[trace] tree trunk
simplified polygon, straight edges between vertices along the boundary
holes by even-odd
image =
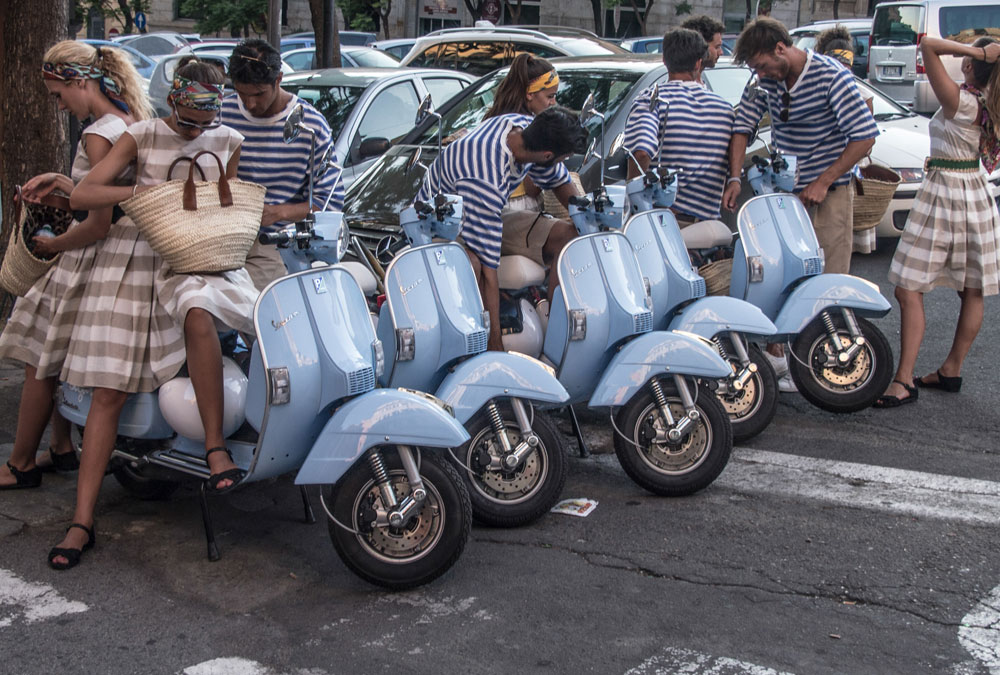
[[[651,0],[647,2],[647,6],[646,13],[641,12],[638,7],[635,0],[630,0],[630,3],[633,10],[633,14],[640,27],[640,35],[647,35],[646,26],[646,19],[649,10],[648,7],[652,4]]]
[[[839,19],[839,12],[840,0],[834,0],[833,5],[833,19]]]
[[[516,5],[511,4],[510,0],[504,0],[504,3],[511,18],[511,22],[514,26],[520,24],[521,13],[523,8],[522,6],[523,0],[517,0]]]
[[[754,9],[752,5],[752,0],[746,0],[746,8],[745,23],[749,23],[752,19]]]
[[[591,0],[592,10],[594,18],[594,32],[599,36],[604,36],[603,19],[603,9],[601,0]]]
[[[2,191],[3,221],[0,250],[5,250],[13,216],[13,189],[35,175],[51,171],[68,173],[69,155],[66,114],[58,112],[56,105],[45,89],[40,75],[44,53],[49,46],[68,37],[69,5],[65,0],[35,0],[31,2],[0,2],[0,34],[4,45],[17,45],[17,49],[5,48],[0,53],[0,88],[7,102],[0,112],[0,187]]]
[[[392,7],[391,0],[385,0],[379,7],[379,12],[381,19],[382,28],[385,39],[390,39],[389,21],[389,17]]]
[[[479,21],[482,17],[482,0],[464,0],[464,2],[469,11],[472,16],[472,22]]]
[[[123,34],[131,34],[134,24],[132,11],[128,4],[128,0],[118,0],[118,4],[124,21]]]

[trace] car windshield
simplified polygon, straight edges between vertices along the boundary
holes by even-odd
[[[939,22],[941,35],[946,39],[970,44],[982,36],[1000,37],[1000,5],[975,5],[973,6],[942,6],[939,12]]]
[[[890,5],[878,7],[873,17],[872,40],[872,46],[896,46],[917,45],[917,37],[922,23],[923,7],[919,5]]]
[[[618,46],[600,39],[573,38],[557,41],[558,46],[570,55],[577,56],[597,56],[626,53],[628,51]]]
[[[359,67],[398,67],[400,61],[390,54],[373,48],[368,47],[363,49],[350,50],[349,54],[357,63]]]
[[[325,86],[312,84],[305,86],[299,86],[292,84],[283,84],[283,88],[310,102],[328,120],[334,140],[338,137],[348,117],[368,86],[349,85]]]
[[[800,49],[814,49],[817,39],[817,33],[801,33],[792,36],[794,41],[794,46]]]
[[[622,104],[630,98],[629,93],[642,74],[635,70],[615,70],[607,69],[593,70],[574,69],[559,72],[560,81],[557,93],[557,103],[572,110],[580,110],[588,94],[594,92],[596,109],[603,112],[610,119]],[[483,82],[470,94],[445,114],[443,121],[443,134],[446,143],[478,125],[492,105],[496,90],[507,71],[500,71]],[[437,125],[431,125],[413,142],[417,144],[430,144],[436,141]],[[596,138],[600,130],[600,120],[595,117],[587,123],[590,139]]]

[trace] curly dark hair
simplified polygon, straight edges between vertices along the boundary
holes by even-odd
[[[587,134],[580,123],[579,117],[567,108],[557,105],[540,112],[522,132],[524,146],[527,150],[535,152],[552,152],[556,157],[573,153],[579,154],[584,152],[586,147]]]
[[[270,85],[275,83],[281,74],[281,57],[279,52],[266,41],[258,39],[249,39],[243,41],[234,48],[229,64],[229,76],[232,81],[239,84]]]
[[[792,46],[792,40],[786,27],[780,22],[769,17],[760,17],[745,26],[735,44],[733,58],[735,63],[744,64],[750,59],[760,54],[773,52],[779,43]]]
[[[725,26],[720,22],[706,15],[691,17],[684,21],[680,27],[698,32],[707,43],[711,43],[714,38],[715,34],[723,34],[725,31]]]

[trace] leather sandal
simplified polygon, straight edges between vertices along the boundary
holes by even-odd
[[[89,528],[79,523],[73,523],[67,528],[66,532],[74,528],[80,529],[87,533],[88,540],[81,549],[56,547],[53,547],[48,554],[48,562],[51,568],[57,570],[67,570],[79,564],[83,553],[94,547],[96,540],[93,526]],[[64,563],[55,562],[55,557],[63,557],[68,561]]]
[[[19,470],[8,461],[6,465],[16,482],[13,484],[0,486],[0,490],[22,489],[29,488],[36,488],[40,486],[42,481],[42,470],[37,466],[26,471]]]
[[[896,396],[884,394],[875,400],[872,407],[881,409],[898,407],[907,404],[916,402],[920,393],[916,386],[907,385],[906,383],[899,380],[892,381],[901,385],[908,392],[908,396],[901,398]]]
[[[246,474],[245,470],[238,468],[234,468],[222,472],[210,475],[206,482],[208,489],[208,493],[220,495],[226,493],[237,487]],[[222,446],[209,449],[205,454],[206,462],[209,455],[216,452],[225,452],[231,461],[234,461],[229,448]],[[231,480],[232,482],[229,486],[219,489],[218,484],[225,480]]]
[[[78,471],[79,467],[79,461],[76,452],[72,451],[64,453],[56,453],[51,446],[47,450],[51,464],[41,468],[43,472],[71,472]]]
[[[929,382],[924,379],[926,376],[914,379],[914,384],[919,387],[923,388],[936,389],[942,390],[949,393],[959,393],[962,383],[962,376],[950,377],[942,375],[940,369],[936,371],[938,380],[935,382]]]

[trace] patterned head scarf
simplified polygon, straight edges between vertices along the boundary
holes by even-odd
[[[987,173],[992,173],[1000,162],[1000,144],[993,121],[989,114],[983,94],[977,87],[969,84],[962,84],[961,89],[968,91],[977,97],[980,109],[978,123],[981,127],[979,148],[980,158]]]
[[[845,49],[833,49],[827,52],[827,55],[836,59],[849,68],[853,66],[854,56],[853,50]]]
[[[171,89],[168,95],[168,102],[174,105],[205,111],[220,111],[224,90],[222,85],[195,81],[181,76],[175,75]]]
[[[559,78],[557,73],[554,69],[543,74],[531,81],[528,85],[526,93],[530,94],[554,87],[558,86],[559,82]]]
[[[125,113],[130,113],[129,108],[123,99],[118,84],[98,66],[75,63],[60,63],[44,62],[42,67],[43,77],[47,79],[61,81],[94,79],[98,81],[101,92],[115,105]]]

